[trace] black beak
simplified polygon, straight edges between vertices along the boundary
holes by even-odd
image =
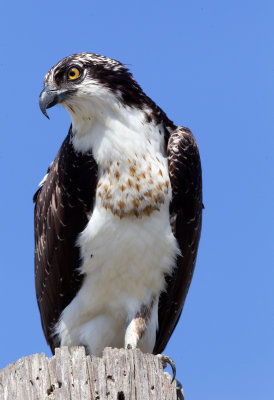
[[[52,107],[58,103],[59,103],[69,96],[68,95],[72,93],[72,90],[64,89],[57,89],[56,87],[52,86],[46,86],[39,96],[39,105],[42,112],[49,120],[49,117],[46,111],[47,109]]]

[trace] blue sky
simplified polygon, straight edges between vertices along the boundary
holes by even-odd
[[[0,285],[0,368],[23,356],[39,352],[50,353],[43,336],[35,297],[33,265],[33,211],[32,196],[67,132],[70,118],[60,106],[49,111],[51,121],[44,118],[37,106],[45,72],[64,56],[81,51],[96,52],[119,60],[127,64],[146,93],[161,106],[174,122],[192,128],[199,145],[203,169],[205,207],[202,234],[195,274],[180,322],[165,352],[174,359],[187,399],[233,400],[273,399],[274,339],[273,297],[274,265],[273,245],[274,239],[274,155],[273,108],[274,70],[273,33],[274,5],[273,1],[173,1],[104,1],[60,2],[49,0],[43,3],[32,1],[2,4],[0,20],[1,48],[0,70],[1,80],[0,120],[1,130],[0,167],[1,179],[1,245],[0,262],[2,274]]]

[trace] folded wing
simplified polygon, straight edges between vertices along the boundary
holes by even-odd
[[[167,285],[166,291],[161,294],[160,298],[158,314],[159,324],[154,350],[154,354],[161,353],[164,349],[179,319],[191,281],[195,265],[201,229],[202,215],[202,179],[201,166],[198,148],[194,137],[189,129],[182,127],[178,127],[169,138],[167,148],[168,164],[172,189],[172,201],[170,205],[170,212],[172,229],[180,248],[181,255],[177,257],[176,266],[172,275],[166,278]]]
[[[35,208],[35,276],[36,294],[44,333],[53,353],[55,347],[59,346],[58,338],[54,335],[53,328],[65,307],[71,302],[80,288],[82,279],[77,270],[79,266],[79,249],[74,245],[78,235],[85,227],[88,221],[88,215],[92,212],[97,180],[97,165],[94,160],[91,153],[82,154],[74,152],[68,135],[61,147],[54,161],[42,186],[34,196]]]

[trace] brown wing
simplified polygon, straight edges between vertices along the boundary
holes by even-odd
[[[78,235],[85,227],[88,221],[87,214],[92,212],[97,179],[97,165],[94,160],[91,153],[81,154],[74,151],[68,135],[61,147],[54,162],[48,171],[48,175],[43,185],[34,196],[35,208],[35,276],[36,294],[41,317],[42,326],[46,339],[52,350],[59,345],[58,340],[53,334],[52,329],[64,308],[69,304],[76,294],[81,284],[81,277],[77,271],[79,264],[79,249],[75,245],[75,241]]]
[[[190,130],[183,127],[178,127],[174,132],[169,139],[167,149],[168,163],[173,195],[170,210],[172,229],[181,250],[181,256],[178,256],[176,267],[172,276],[166,277],[166,292],[161,293],[158,312],[159,324],[154,350],[154,354],[161,353],[164,349],[179,319],[191,281],[195,265],[201,229],[202,213],[202,177],[200,160],[198,148],[195,140]]]

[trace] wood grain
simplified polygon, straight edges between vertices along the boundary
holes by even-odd
[[[102,358],[86,355],[84,347],[56,348],[55,356],[48,358],[43,354],[36,354],[22,358],[0,371],[0,400],[43,400],[47,399],[62,400],[170,400],[183,399],[183,394],[176,389],[176,380],[171,384],[171,376],[163,370],[158,357],[150,354],[144,354],[139,350],[130,350],[105,348]]]

